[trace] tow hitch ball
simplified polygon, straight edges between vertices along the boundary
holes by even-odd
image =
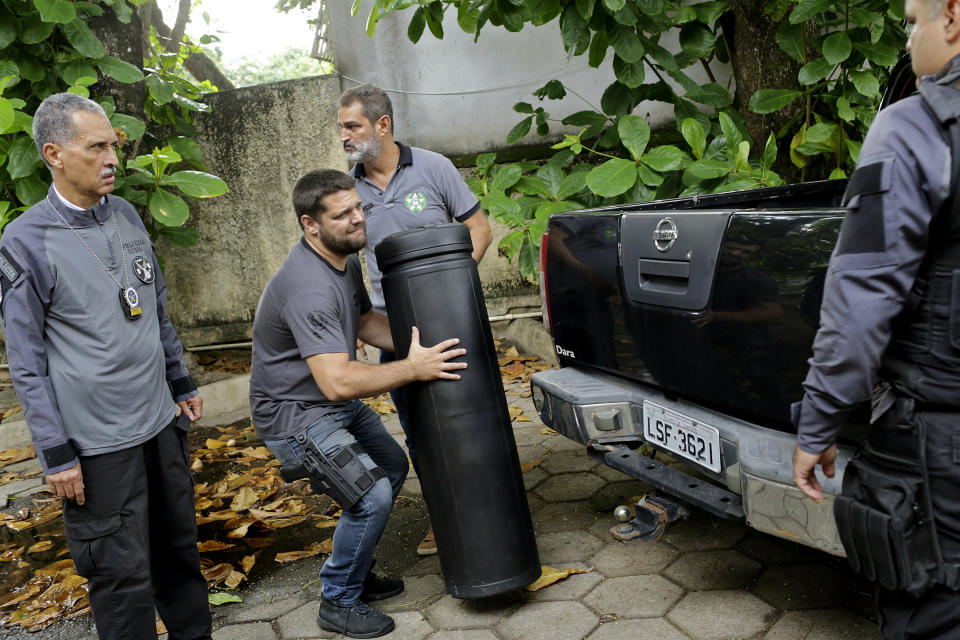
[[[630,507],[623,505],[618,506],[614,511],[614,518],[620,523],[611,528],[611,532],[614,538],[623,542],[638,540],[649,542],[656,540],[663,534],[667,523],[673,522],[689,515],[686,507],[679,503],[659,496],[641,498],[635,505],[632,514]]]

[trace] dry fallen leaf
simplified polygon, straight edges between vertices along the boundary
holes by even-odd
[[[50,540],[44,540],[34,544],[28,549],[27,553],[37,553],[49,550],[53,547],[53,542]]]
[[[243,558],[241,562],[241,566],[244,572],[248,574],[254,565],[256,561],[256,554],[251,554]]]
[[[212,450],[216,450],[221,448],[227,446],[227,442],[216,439],[210,439],[208,438],[205,443],[206,448]]]
[[[214,551],[219,551],[234,548],[236,545],[229,544],[216,540],[208,540],[206,541],[198,542],[198,552],[203,553]]]
[[[332,538],[328,541],[311,543],[304,550],[279,553],[275,556],[275,562],[282,563],[290,562],[325,553],[329,553],[329,550],[325,551],[323,549],[332,546]],[[325,544],[329,541],[329,545]]]
[[[541,575],[539,579],[524,588],[527,591],[537,591],[568,577],[574,574],[588,573],[593,571],[595,567],[585,570],[571,568],[560,570],[544,565],[543,564]]]
[[[558,432],[549,427],[545,427],[540,430],[541,435],[559,435]]]
[[[19,462],[37,457],[33,445],[21,448],[13,448],[0,451],[0,468]]]
[[[523,414],[523,409],[519,407],[515,406],[508,406],[511,422],[530,422],[532,421]]]
[[[236,512],[245,511],[259,500],[259,496],[255,490],[248,486],[243,486],[237,493],[230,505],[230,509]]]
[[[247,580],[247,577],[242,573],[232,570],[229,574],[224,583],[227,587],[233,589],[238,587],[242,581]]]
[[[544,462],[542,458],[531,462],[521,463],[521,469],[522,473],[526,473],[537,467]]]
[[[164,624],[162,620],[158,619],[156,621],[156,631],[158,635],[161,635],[167,633],[167,629]]]

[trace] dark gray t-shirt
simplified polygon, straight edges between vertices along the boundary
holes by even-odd
[[[329,401],[317,385],[305,360],[308,356],[325,353],[348,353],[350,360],[355,360],[358,317],[372,308],[364,286],[358,257],[351,255],[343,272],[337,270],[302,239],[291,250],[281,267],[268,282],[260,299],[254,320],[250,394],[253,423],[259,435],[267,440],[290,437],[324,415],[344,408],[347,403]]]

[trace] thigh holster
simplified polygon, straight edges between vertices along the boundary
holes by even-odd
[[[296,466],[285,466],[280,469],[281,476],[288,482],[305,477],[309,477],[311,486],[315,492],[327,494],[343,509],[348,509],[358,502],[374,485],[381,478],[386,478],[386,473],[376,465],[369,469],[359,457],[363,450],[356,441],[348,445],[336,447],[326,454],[303,432],[294,436],[301,448],[301,464]]]

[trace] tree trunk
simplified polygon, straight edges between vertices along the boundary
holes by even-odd
[[[100,16],[91,18],[87,24],[103,43],[106,55],[120,59],[142,69],[144,56],[141,41],[141,24],[138,16],[134,12],[129,23],[125,24],[119,21],[111,8],[105,6],[105,12]],[[136,83],[121,83],[106,75],[102,76],[92,88],[92,94],[101,96],[108,95],[113,97],[117,112],[135,117],[141,120],[147,120],[144,108],[146,96],[145,82],[141,81]]]
[[[738,0],[730,3],[730,10],[722,19],[723,32],[727,43],[736,84],[735,106],[745,118],[748,132],[753,139],[756,147],[762,149],[771,133],[776,134],[803,106],[800,100],[784,109],[773,113],[761,115],[751,112],[748,106],[751,96],[760,88],[802,89],[797,78],[800,65],[780,48],[776,41],[775,35],[781,22],[775,22],[764,10],[765,0]],[[799,178],[799,171],[789,159],[789,139],[781,139],[778,144],[779,154],[775,168],[786,179],[791,182]]]

